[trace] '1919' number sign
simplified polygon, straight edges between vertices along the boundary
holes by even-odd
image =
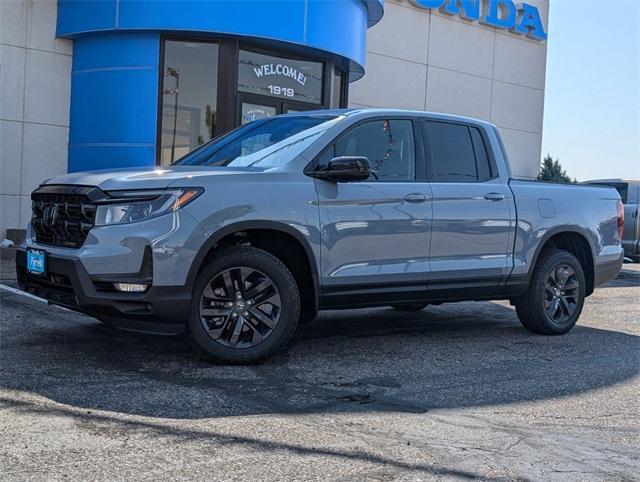
[[[293,97],[295,96],[295,92],[293,88],[286,87],[275,85],[270,85],[267,87],[270,93],[271,94],[275,96]]]

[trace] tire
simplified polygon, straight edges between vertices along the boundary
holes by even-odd
[[[527,292],[516,304],[516,313],[523,326],[533,333],[548,335],[561,335],[572,329],[581,314],[585,298],[585,280],[584,271],[578,259],[572,254],[563,250],[554,249],[543,252],[536,266]]]
[[[253,247],[231,247],[220,250],[197,277],[193,292],[191,309],[187,333],[188,340],[197,353],[202,357],[230,363],[249,363],[263,359],[285,346],[294,334],[300,318],[300,294],[293,276],[281,261],[267,252]]]
[[[415,312],[422,311],[429,303],[415,302],[407,302],[405,303],[397,303],[390,305],[394,310],[405,312]]]

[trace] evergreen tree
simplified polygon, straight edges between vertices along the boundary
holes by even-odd
[[[564,183],[576,183],[577,179],[571,180],[571,179],[561,165],[558,159],[554,160],[549,154],[542,160],[541,169],[537,177],[537,180]]]

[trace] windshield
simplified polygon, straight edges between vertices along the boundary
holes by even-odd
[[[275,117],[254,121],[236,129],[221,137],[213,140],[178,160],[173,165],[192,165],[215,166],[244,167],[276,167],[288,163],[310,146],[320,135],[336,123],[339,118],[335,116],[321,115],[307,116]]]

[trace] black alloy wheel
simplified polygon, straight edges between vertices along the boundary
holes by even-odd
[[[208,335],[216,342],[231,348],[241,348],[255,346],[271,335],[279,321],[282,303],[280,294],[273,281],[261,271],[248,267],[236,267],[225,270],[212,278],[203,291],[200,301],[200,320]]]
[[[566,264],[562,264],[552,269],[548,276],[545,287],[544,296],[544,307],[546,312],[550,319],[557,323],[563,324],[575,313],[578,308],[579,292],[579,284],[575,270]]]
[[[291,273],[279,259],[264,250],[246,246],[235,246],[222,249],[213,256],[199,274],[194,287],[191,313],[188,324],[187,337],[197,353],[204,357],[232,363],[245,363],[257,361],[268,356],[285,346],[294,333],[300,318],[300,296],[297,284]]]
[[[558,249],[548,249],[542,253],[534,269],[530,283],[526,293],[516,303],[516,312],[522,324],[529,330],[535,333],[549,335],[559,335],[567,332],[575,325],[581,313],[584,304],[586,288],[584,270],[578,259],[571,253]]]

